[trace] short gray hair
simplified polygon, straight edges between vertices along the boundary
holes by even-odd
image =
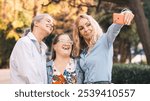
[[[45,13],[43,14],[39,14],[34,17],[31,24],[31,33],[33,31],[34,23],[35,21],[39,22],[40,21],[46,16],[51,16],[49,14]]]

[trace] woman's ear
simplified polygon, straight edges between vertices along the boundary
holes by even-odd
[[[54,46],[53,44],[53,48],[55,51],[57,47],[56,43]]]
[[[38,21],[34,21],[34,25],[36,28],[39,24],[39,22]]]

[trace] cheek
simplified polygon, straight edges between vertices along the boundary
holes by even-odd
[[[55,51],[59,50],[59,44],[58,46],[57,44],[53,47]]]
[[[90,27],[90,30],[93,31],[93,29],[94,28]]]
[[[57,48],[58,51],[62,49],[62,46],[60,45],[58,45]]]
[[[55,50],[56,53],[62,53],[62,51],[60,47],[57,47]]]
[[[40,22],[42,24],[40,25],[44,27],[45,23],[45,22],[44,21]]]
[[[79,31],[80,36],[83,36],[84,35],[84,31],[82,30],[83,31]]]
[[[72,49],[72,48],[71,46],[70,53],[71,55]]]

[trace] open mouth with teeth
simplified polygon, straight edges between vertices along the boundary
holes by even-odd
[[[70,50],[70,46],[62,46],[62,49],[66,50]]]
[[[54,28],[50,25],[46,25],[46,27],[47,27],[51,30]]]

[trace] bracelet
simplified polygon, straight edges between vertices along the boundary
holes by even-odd
[[[125,8],[120,12],[128,11],[132,12],[130,9],[126,8]]]

